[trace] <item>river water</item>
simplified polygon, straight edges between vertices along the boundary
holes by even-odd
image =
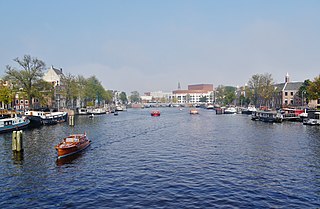
[[[125,112],[120,112],[118,116],[111,115],[102,115],[90,119],[86,116],[76,117],[74,129],[66,123],[24,131],[24,152],[22,156],[13,155],[11,148],[11,134],[0,134],[0,208],[315,208],[320,207],[320,127],[310,127],[297,123],[270,124],[251,120],[247,115],[216,115],[214,111],[200,109],[200,115],[190,115],[188,109],[162,108],[160,117],[150,117],[150,109],[129,109]],[[54,146],[70,133],[83,133],[85,130],[93,143],[90,147],[81,153],[63,160],[58,160]]]

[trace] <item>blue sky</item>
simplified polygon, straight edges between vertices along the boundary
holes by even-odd
[[[0,76],[4,75],[6,65],[17,66],[13,59],[28,54],[44,61],[48,67],[52,65],[58,68],[63,68],[64,72],[87,77],[95,75],[107,89],[114,89],[129,92],[136,90],[142,93],[148,91],[167,91],[176,90],[179,81],[184,90],[188,84],[210,83],[215,86],[222,85],[242,86],[256,73],[271,73],[276,82],[283,82],[287,71],[293,81],[302,81],[306,79],[312,79],[320,74],[320,1],[304,0],[241,0],[127,0],[57,0],[53,1],[31,0],[0,0]]]

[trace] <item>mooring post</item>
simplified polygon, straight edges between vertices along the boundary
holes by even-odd
[[[17,149],[17,131],[13,131],[12,134],[12,151],[16,151]]]
[[[23,151],[23,131],[21,130],[19,131],[17,131],[17,147],[16,151],[18,152]]]

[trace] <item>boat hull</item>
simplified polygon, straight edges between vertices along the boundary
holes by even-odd
[[[4,127],[0,127],[0,133],[4,133],[12,131],[16,131],[24,129],[28,127],[30,123],[29,119],[28,121],[27,119],[25,122],[18,124],[8,126]]]
[[[67,157],[71,155],[73,155],[82,151],[88,147],[90,146],[91,142],[89,139],[88,141],[78,146],[74,146],[67,148],[62,148],[56,147],[56,149],[58,153],[58,159]]]

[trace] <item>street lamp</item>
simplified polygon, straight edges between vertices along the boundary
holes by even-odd
[[[305,103],[304,102],[304,97],[303,97],[306,92],[307,91],[302,91],[302,103],[301,101],[303,108]]]

